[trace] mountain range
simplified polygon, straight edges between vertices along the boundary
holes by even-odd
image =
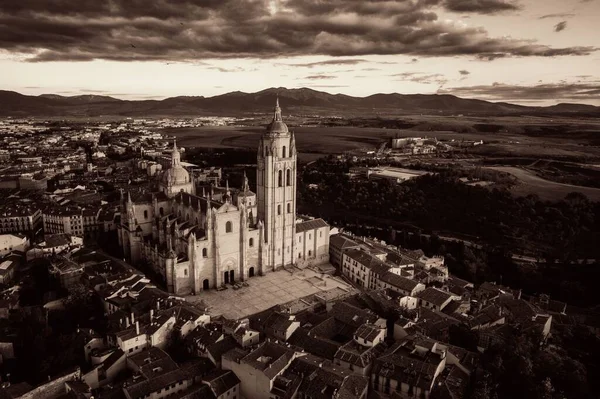
[[[497,102],[461,98],[451,95],[425,94],[376,94],[365,97],[356,97],[340,94],[331,94],[306,88],[293,89],[279,88],[271,88],[256,93],[232,92],[212,97],[194,96],[184,96],[172,97],[161,100],[123,100],[107,96],[91,95],[82,95],[69,97],[52,94],[33,96],[24,95],[13,91],[0,91],[0,116],[26,117],[33,116],[87,117],[110,116],[191,116],[220,115],[237,116],[258,113],[264,114],[265,110],[272,108],[278,95],[285,112],[297,114],[344,115],[361,116],[407,114],[454,114],[477,115],[541,115],[570,114],[600,116],[600,107],[590,105],[563,103],[546,107],[536,107]]]

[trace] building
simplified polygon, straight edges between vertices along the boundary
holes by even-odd
[[[265,342],[259,347],[248,354],[233,350],[227,353],[223,356],[222,365],[223,369],[233,371],[237,377],[241,380],[241,385],[240,390],[243,397],[258,399],[271,399],[271,392],[273,389],[276,378],[284,372],[295,358],[300,355],[294,349],[271,342]]]
[[[69,234],[77,237],[96,238],[99,233],[99,227],[98,218],[100,210],[84,209],[78,206],[69,205],[64,207],[54,206],[48,207],[43,213],[43,224],[45,234]]]
[[[30,243],[29,239],[23,235],[17,234],[0,234],[0,257],[4,256],[14,251],[26,252],[29,247]]]
[[[20,232],[26,234],[33,234],[42,227],[42,212],[40,208],[34,206],[17,204],[9,205],[5,203],[0,208],[0,233],[16,233]]]
[[[302,267],[327,263],[329,259],[329,226],[320,219],[299,222],[296,217],[296,156],[295,137],[282,120],[281,110],[277,102],[272,121],[261,138],[258,152],[257,193],[251,192],[247,178],[241,190],[233,190],[228,187],[213,187],[197,194],[195,180],[183,166],[176,145],[172,149],[170,166],[160,176],[157,192],[134,193],[133,200],[130,192],[121,200],[121,221],[118,227],[118,237],[126,258],[133,264],[146,262],[163,277],[169,292],[181,295],[219,287],[292,265]]]

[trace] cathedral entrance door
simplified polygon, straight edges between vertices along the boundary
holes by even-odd
[[[208,290],[210,288],[210,284],[208,279],[205,279],[203,282],[203,288],[204,290]]]
[[[229,279],[230,283],[233,284],[234,282],[234,270],[232,270],[228,273],[230,274]]]
[[[254,267],[250,267],[249,270],[249,277],[254,277]]]
[[[229,274],[226,270],[224,273],[224,284],[228,284],[229,282]]]

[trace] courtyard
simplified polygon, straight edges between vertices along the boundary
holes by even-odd
[[[314,271],[310,269],[293,269],[294,271],[283,270],[267,273],[266,275],[253,277],[247,280],[248,285],[236,290],[229,284],[228,289],[220,291],[214,290],[204,291],[198,295],[185,297],[186,301],[193,303],[204,303],[210,316],[223,316],[230,319],[240,319],[265,310],[276,305],[294,301],[307,296],[333,290],[353,291],[352,287],[339,278]]]

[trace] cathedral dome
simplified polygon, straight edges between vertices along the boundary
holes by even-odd
[[[162,176],[162,180],[165,185],[178,185],[185,184],[190,182],[190,177],[188,172],[181,166],[178,166],[167,169]]]
[[[269,124],[267,128],[268,132],[278,134],[285,134],[289,132],[287,126],[284,122],[275,120]]]
[[[277,98],[276,106],[275,107],[273,120],[267,127],[267,133],[272,134],[288,134],[289,132],[287,125],[283,121],[281,115],[281,109],[279,106],[279,99]]]

